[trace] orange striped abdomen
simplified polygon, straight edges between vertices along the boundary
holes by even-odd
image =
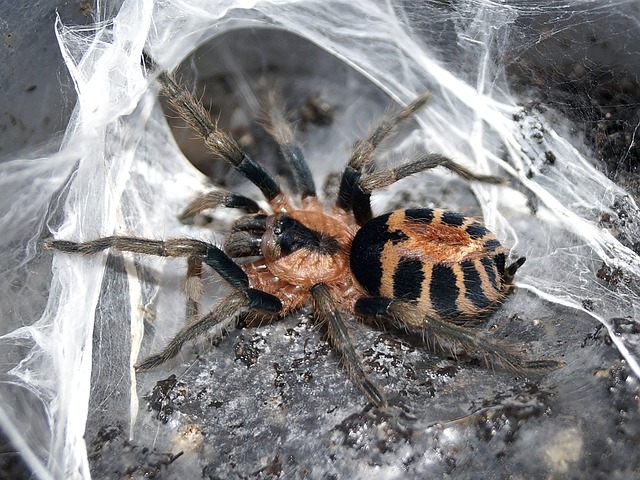
[[[505,252],[500,243],[492,233],[478,221],[460,214],[440,209],[424,209],[399,210],[374,218],[358,231],[352,243],[350,263],[353,274],[370,295],[391,298],[398,298],[417,303],[426,316],[452,320],[484,315],[505,296]]]

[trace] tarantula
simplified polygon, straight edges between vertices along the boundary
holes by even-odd
[[[194,199],[181,215],[183,219],[192,218],[203,211],[221,206],[245,212],[233,225],[223,247],[192,239],[153,240],[121,236],[113,236],[81,243],[47,238],[44,247],[66,253],[93,254],[109,249],[167,257],[187,257],[187,300],[193,321],[178,332],[161,352],[144,360],[136,366],[137,371],[148,370],[177,355],[184,343],[208,331],[217,338],[241,322],[281,318],[311,302],[316,319],[323,324],[330,342],[354,382],[375,406],[386,405],[385,395],[370,381],[352,344],[343,315],[373,319],[395,327],[430,333],[433,337],[452,341],[515,370],[554,368],[558,363],[548,360],[528,361],[498,342],[488,340],[467,326],[497,307],[509,291],[516,270],[526,261],[522,257],[507,266],[505,249],[487,228],[472,218],[441,209],[403,209],[373,218],[370,194],[412,174],[443,166],[467,180],[500,183],[497,177],[476,174],[438,153],[429,153],[396,168],[373,170],[373,154],[380,143],[427,102],[430,94],[421,95],[410,104],[383,119],[366,139],[358,141],[344,170],[335,204],[323,205],[317,197],[314,180],[282,107],[271,96],[265,109],[265,127],[279,145],[281,155],[292,171],[297,199],[285,193],[265,168],[250,158],[229,135],[219,128],[199,101],[169,73],[157,74],[162,93],[179,116],[202,138],[209,149],[228,162],[261,190],[271,211],[264,211],[253,199],[218,189]],[[234,292],[219,301],[208,314],[197,316],[202,262],[212,268],[230,285]],[[259,257],[240,265],[233,258]]]

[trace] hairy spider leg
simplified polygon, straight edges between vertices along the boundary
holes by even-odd
[[[199,316],[199,304],[203,291],[201,276],[202,276],[202,258],[195,256],[189,256],[187,259],[187,267],[185,284],[184,289],[186,297],[186,303],[185,318],[189,321]]]
[[[477,174],[466,168],[458,164],[449,158],[441,154],[435,153],[426,153],[416,160],[393,168],[376,171],[361,176],[359,184],[359,189],[366,194],[370,194],[372,191],[386,187],[408,176],[440,166],[444,167],[466,180],[480,181],[486,183],[497,184],[504,183],[501,178],[489,175]]]
[[[266,130],[274,139],[278,145],[280,153],[290,167],[294,178],[296,191],[302,199],[309,197],[316,197],[316,189],[314,180],[301,148],[295,139],[295,134],[285,111],[279,104],[275,93],[270,91],[263,105],[262,120]],[[193,199],[178,218],[185,223],[190,222],[196,215],[207,209],[213,209],[219,206],[238,209],[246,213],[258,213],[261,209],[256,202],[242,195],[221,189],[208,192]]]
[[[194,217],[203,211],[221,206],[238,209],[248,214],[258,212],[261,210],[258,204],[253,200],[238,194],[221,189],[207,192],[193,199],[178,217],[179,220],[187,224],[192,223]],[[186,317],[188,319],[195,317],[199,314],[198,308],[199,300],[203,290],[201,278],[202,270],[202,261],[197,257],[188,257],[185,287],[185,291],[187,300]]]
[[[358,142],[343,174],[338,197],[337,206],[343,209],[352,210],[358,224],[362,225],[373,218],[370,202],[371,193],[375,190],[386,187],[401,179],[416,173],[440,166],[444,167],[455,173],[464,179],[494,184],[504,183],[502,179],[494,176],[477,174],[462,166],[442,154],[432,153],[425,153],[416,160],[404,164],[398,167],[378,171],[366,172],[373,170],[373,153],[382,140],[392,133],[396,126],[408,118],[426,103],[430,97],[428,93],[419,97],[406,107],[382,122],[367,139]]]
[[[253,200],[239,194],[221,189],[217,189],[205,193],[193,199],[178,217],[183,223],[190,223],[194,217],[203,211],[209,209],[213,209],[219,206],[241,210],[246,213],[256,213],[261,210],[258,204]]]
[[[358,141],[342,175],[336,206],[344,211],[352,211],[359,225],[362,225],[373,217],[370,204],[370,193],[363,192],[360,186],[360,179],[364,170],[371,168],[373,161],[373,155],[379,144],[395,130],[398,125],[409,118],[418,110],[427,103],[431,96],[430,92],[420,96],[408,105],[385,119],[378,124],[367,138]]]
[[[139,371],[148,370],[175,356],[186,342],[211,329],[215,330],[214,335],[222,335],[249,314],[253,312],[264,315],[275,315],[281,311],[283,305],[278,298],[265,292],[251,288],[245,271],[220,249],[213,244],[191,239],[174,239],[165,241],[142,239],[134,237],[118,237],[112,236],[81,243],[62,240],[47,239],[44,244],[45,248],[57,250],[66,253],[75,253],[89,255],[111,248],[121,251],[165,257],[179,257],[196,258],[208,265],[233,287],[236,291],[219,302],[211,312],[179,331],[176,335],[161,352],[146,359],[135,368]]]
[[[354,309],[357,315],[385,321],[399,328],[423,335],[428,332],[433,335],[437,343],[442,346],[447,342],[462,345],[468,349],[478,351],[482,353],[487,364],[492,367],[496,361],[513,372],[528,371],[543,371],[556,369],[562,364],[552,360],[544,360],[528,361],[497,341],[489,340],[462,326],[440,319],[429,317],[425,317],[423,312],[413,304],[405,300],[382,297],[365,297],[357,300]]]
[[[352,198],[352,209],[357,222],[361,226],[372,219],[370,200],[371,193],[375,190],[389,186],[405,177],[440,166],[444,167],[465,179],[493,184],[499,184],[504,183],[501,178],[489,175],[477,174],[441,154],[435,153],[426,153],[416,160],[404,164],[397,167],[366,173],[349,174],[347,169],[343,177],[350,186]]]
[[[173,110],[191,127],[193,131],[203,139],[205,145],[209,150],[227,161],[250,181],[259,188],[266,199],[277,209],[281,208],[280,204],[286,201],[280,187],[271,174],[262,166],[253,160],[237,143],[229,134],[220,129],[211,119],[209,114],[204,107],[185,86],[177,82],[171,73],[161,72],[158,77],[162,92],[165,96]]]
[[[247,288],[230,294],[218,302],[208,314],[183,328],[172,338],[162,351],[145,359],[135,367],[138,372],[149,370],[164,363],[178,354],[185,343],[194,339],[205,333],[209,333],[211,339],[215,340],[221,338],[229,331],[236,327],[243,319],[252,314],[263,316],[276,315],[282,308],[281,302],[276,297],[256,289]]]
[[[327,330],[329,341],[340,357],[343,364],[352,380],[375,406],[380,407],[386,406],[387,402],[384,396],[380,391],[367,377],[361,365],[360,361],[351,341],[347,328],[332,297],[329,287],[323,283],[319,283],[310,288],[314,304],[314,311],[318,320]]]
[[[266,130],[278,144],[280,152],[291,170],[294,178],[296,192],[300,195],[301,199],[316,197],[316,188],[314,179],[308,164],[305,159],[301,148],[295,139],[295,133],[291,124],[288,119],[287,114],[274,91],[270,91],[263,102],[262,121]]]

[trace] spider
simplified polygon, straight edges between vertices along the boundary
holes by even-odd
[[[375,407],[388,405],[384,394],[367,376],[350,338],[343,315],[366,319],[455,343],[517,371],[554,368],[558,363],[548,360],[527,361],[504,344],[483,337],[470,327],[497,307],[510,291],[513,277],[525,258],[506,265],[506,252],[495,236],[480,222],[452,211],[424,208],[397,210],[374,218],[369,200],[372,193],[409,176],[441,165],[468,181],[501,183],[497,177],[476,174],[442,155],[429,152],[396,168],[374,170],[372,157],[379,144],[429,100],[428,92],[380,121],[368,137],[357,142],[343,172],[337,197],[332,204],[322,204],[317,195],[314,180],[285,112],[273,95],[267,98],[264,116],[265,128],[276,141],[294,179],[293,195],[285,193],[269,172],[252,158],[225,132],[216,125],[200,102],[169,73],[158,73],[160,89],[172,108],[203,139],[206,146],[257,186],[268,203],[269,211],[263,210],[253,199],[219,188],[194,199],[180,216],[183,220],[192,219],[201,212],[221,206],[245,213],[232,226],[222,249],[210,243],[187,238],[154,240],[123,236],[112,236],[80,243],[49,238],[43,246],[62,252],[90,255],[108,249],[166,257],[187,257],[186,291],[187,311],[192,321],[175,335],[162,351],[138,363],[136,371],[150,370],[177,355],[185,343],[208,331],[216,339],[238,325],[281,318],[309,304],[352,380]],[[234,291],[219,301],[209,313],[199,316],[197,304],[201,294],[200,277],[203,263],[215,270]]]

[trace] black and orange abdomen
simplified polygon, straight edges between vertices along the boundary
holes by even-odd
[[[425,316],[453,320],[463,320],[486,313],[506,296],[505,273],[505,252],[500,243],[492,233],[478,221],[460,214],[440,209],[424,209],[399,210],[374,218],[358,231],[352,243],[350,261],[352,271],[358,282],[373,296],[402,299],[414,302],[425,312]]]

